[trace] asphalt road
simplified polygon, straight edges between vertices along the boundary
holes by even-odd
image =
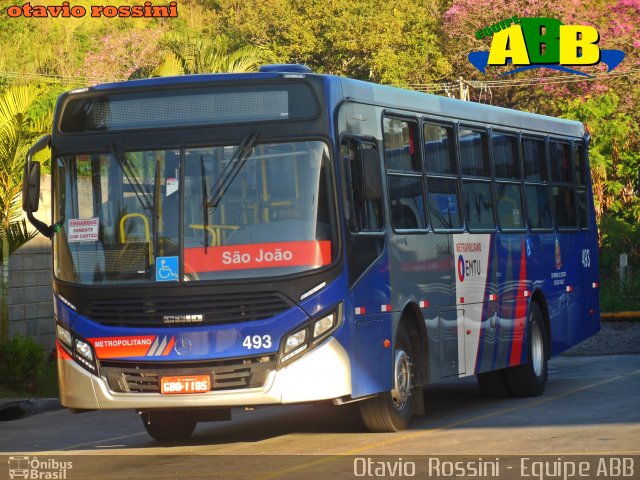
[[[549,382],[543,396],[531,399],[486,399],[481,397],[473,377],[427,387],[425,394],[427,415],[414,419],[409,430],[391,434],[373,434],[365,432],[356,406],[307,405],[259,408],[253,411],[234,410],[233,421],[200,424],[192,438],[184,443],[156,442],[148,437],[134,411],[103,411],[72,415],[65,409],[0,424],[0,455],[23,455],[42,458],[86,458],[84,468],[90,468],[92,478],[179,478],[214,477],[213,473],[231,468],[235,473],[226,472],[224,478],[258,478],[266,471],[262,478],[296,478],[301,468],[296,463],[320,465],[325,473],[340,464],[337,455],[369,456],[452,455],[492,456],[513,455],[640,455],[640,355],[561,357],[551,360]],[[128,475],[134,467],[146,473]],[[81,473],[78,466],[68,473]],[[219,454],[226,457],[200,457]]]

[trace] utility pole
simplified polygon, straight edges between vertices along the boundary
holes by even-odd
[[[468,86],[466,86],[462,76],[460,76],[459,79],[459,96],[460,100],[468,100]]]

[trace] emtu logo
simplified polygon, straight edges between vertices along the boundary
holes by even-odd
[[[464,282],[466,270],[464,258],[461,254],[458,259],[457,267],[458,277],[460,282]]]
[[[535,68],[549,68],[589,77],[586,73],[566,67],[594,65],[602,62],[606,64],[609,72],[618,66],[626,56],[621,50],[601,50],[598,46],[600,35],[595,27],[584,25],[565,25],[557,19],[549,18],[520,18],[515,16],[475,32],[478,39],[493,36],[490,52],[480,51],[469,53],[468,60],[484,74],[487,66],[504,66],[509,63],[521,67],[502,74],[503,75],[512,74]]]

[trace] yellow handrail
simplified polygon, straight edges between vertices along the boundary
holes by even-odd
[[[143,222],[145,231],[145,240],[149,247],[148,249],[149,261],[150,266],[153,263],[152,258],[152,253],[150,237],[150,232],[148,219],[142,214],[138,213],[131,213],[123,215],[119,223],[120,243],[127,243],[126,237],[125,226],[126,221],[130,218],[141,218]]]

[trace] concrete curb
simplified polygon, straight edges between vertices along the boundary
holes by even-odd
[[[601,313],[601,320],[606,321],[640,321],[640,312],[612,312],[608,313]]]
[[[0,422],[5,421],[16,420],[27,416],[54,410],[62,408],[59,399],[55,398],[0,398]]]

